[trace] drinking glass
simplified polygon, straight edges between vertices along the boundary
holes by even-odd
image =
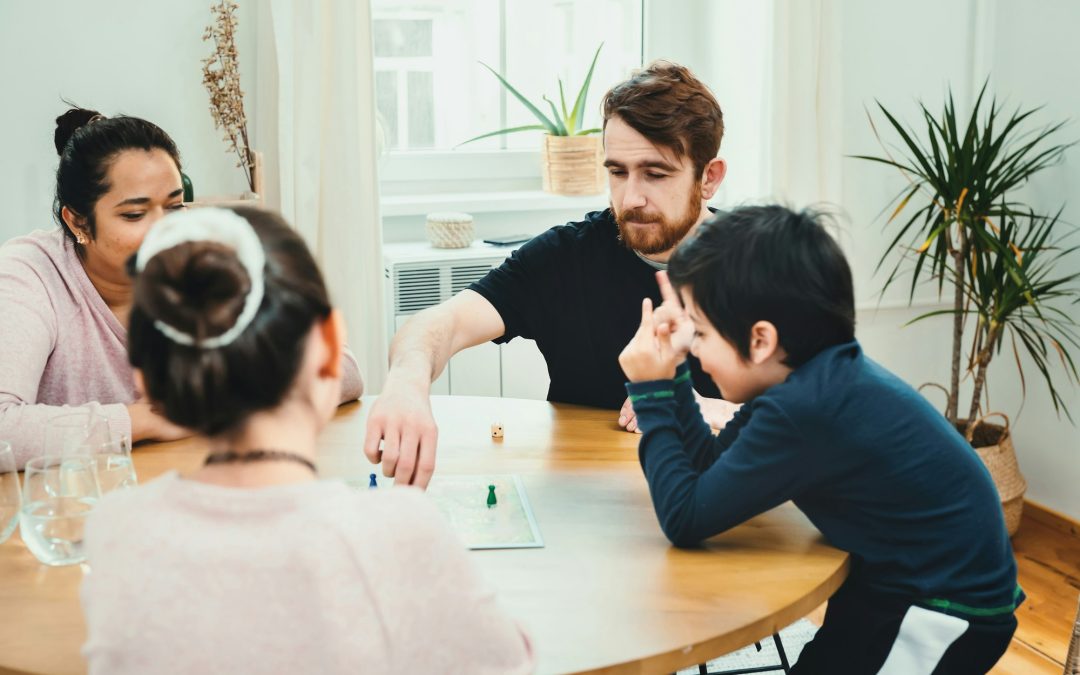
[[[79,563],[85,559],[83,535],[86,519],[99,499],[100,493],[96,478],[95,461],[90,457],[74,455],[69,456],[48,455],[32,459],[26,463],[24,472],[23,503],[20,514],[21,537],[33,554],[43,564],[55,566]]]
[[[4,542],[13,534],[18,522],[21,500],[19,480],[13,451],[9,443],[0,441],[0,543]]]
[[[111,440],[104,443],[86,444],[74,448],[71,454],[89,457],[93,460],[99,489],[102,496],[114,490],[135,487],[137,483],[137,478],[131,456],[131,447],[126,436],[122,436],[117,440]]]
[[[50,418],[45,424],[44,455],[64,455],[74,452],[79,446],[101,444],[112,440],[107,419],[90,409],[83,409]]]

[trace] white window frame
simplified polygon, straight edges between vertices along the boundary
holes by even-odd
[[[540,142],[538,138],[536,150],[437,150],[433,151],[387,150],[379,160],[379,183],[385,195],[455,192],[464,180],[479,183],[491,182],[511,187],[503,189],[521,189],[515,185],[529,182],[537,184],[541,178]],[[501,29],[500,34],[498,68],[500,72],[505,70],[507,49],[506,40],[506,3],[513,0],[499,0]],[[645,17],[651,3],[647,0],[639,0],[642,20],[640,40],[640,54],[644,57],[646,40],[645,29]],[[500,87],[500,112],[501,126],[506,127],[508,93]],[[501,138],[505,149],[505,137]]]

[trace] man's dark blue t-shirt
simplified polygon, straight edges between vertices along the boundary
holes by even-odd
[[[621,241],[611,210],[589,213],[583,221],[552,228],[526,243],[499,267],[468,287],[488,300],[502,316],[506,332],[494,342],[502,343],[519,336],[535,340],[546,361],[551,381],[547,400],[612,409],[620,408],[626,398],[625,379],[617,358],[640,324],[642,299],[649,296],[657,306],[661,300],[654,270]],[[718,399],[720,393],[696,360],[690,359],[695,391],[705,396]]]

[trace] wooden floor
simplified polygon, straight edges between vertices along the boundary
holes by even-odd
[[[1041,509],[1028,507],[1025,511],[1021,526],[1013,541],[1019,572],[1019,582],[1028,597],[1017,613],[1018,627],[1009,649],[991,672],[995,675],[1061,675],[1080,596],[1080,528],[1075,523],[1049,515]],[[824,617],[823,606],[807,618],[819,625]]]
[[[1077,607],[1077,599],[1080,594],[1080,530],[1075,523],[1047,517],[1037,509],[1026,508],[1020,530],[1012,541],[1019,566],[1019,581],[1029,599],[1018,609],[1018,628],[1009,650],[993,670],[994,675],[1061,675]]]

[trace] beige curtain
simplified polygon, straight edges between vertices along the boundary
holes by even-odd
[[[346,316],[349,344],[356,355],[366,383],[365,393],[378,393],[386,371],[386,336],[381,254],[381,233],[376,166],[374,79],[370,3],[347,0],[272,0],[260,9],[259,26],[271,29],[273,39],[260,41],[257,98],[260,108],[259,135],[267,140],[267,197],[300,232],[316,254],[336,304]]]
[[[773,127],[771,156],[773,192],[775,197],[798,207],[814,204],[843,204],[842,183],[843,158],[842,141],[843,119],[840,52],[841,46],[840,14],[835,0],[776,0],[774,7],[774,50],[772,107]]]

